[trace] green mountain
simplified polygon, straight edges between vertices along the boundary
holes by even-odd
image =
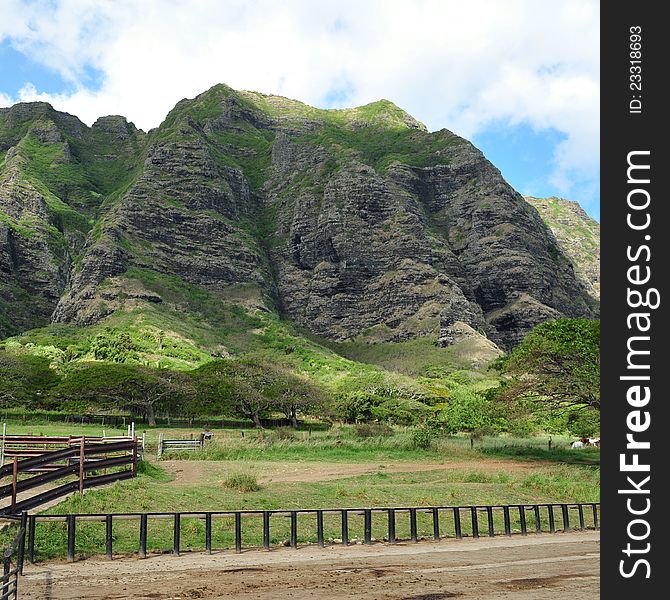
[[[600,224],[590,217],[576,202],[555,197],[544,198],[524,197],[530,204],[537,209],[543,219],[555,236],[562,250],[573,262],[577,277],[592,297],[600,299]]]
[[[560,316],[594,316],[598,306],[575,274],[572,261],[537,213],[471,143],[444,129],[434,133],[386,99],[355,109],[321,110],[285,98],[235,90],[219,84],[195,98],[180,101],[159,127],[145,134],[121,116],[102,117],[92,127],[43,103],[24,103],[0,110],[0,329],[6,351],[47,357],[52,365],[104,360],[190,370],[220,357],[262,355],[332,387],[350,377],[412,377],[403,383],[411,386],[425,373],[483,366],[503,349],[512,348],[535,324]]]

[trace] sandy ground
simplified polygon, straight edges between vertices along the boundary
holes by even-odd
[[[538,468],[538,462],[526,462],[510,460],[480,459],[471,461],[458,461],[441,463],[419,462],[359,463],[272,461],[247,461],[243,462],[231,461],[219,462],[209,461],[165,460],[159,463],[161,467],[174,476],[173,485],[190,485],[212,483],[223,479],[231,473],[242,470],[253,473],[261,484],[270,483],[317,482],[382,472],[389,473],[431,471],[435,470],[450,471],[471,471],[485,473],[502,473],[529,472]]]
[[[278,600],[322,598],[388,600],[440,600],[448,598],[506,600],[592,600],[599,597],[599,532],[576,532],[467,540],[449,540],[408,544],[317,548],[312,546],[295,549],[279,549],[268,552],[255,550],[240,554],[222,552],[211,555],[196,553],[181,556],[159,555],[143,560],[130,558],[111,561],[89,559],[75,563],[52,563],[27,567],[20,584],[20,597],[24,599],[173,600],[202,599]]]

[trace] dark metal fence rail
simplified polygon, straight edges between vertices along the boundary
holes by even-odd
[[[26,512],[19,517],[12,517],[18,524],[19,528],[12,542],[6,550],[2,553],[3,571],[0,581],[0,600],[13,600],[18,598],[18,580],[23,570],[23,563],[25,551],[25,541],[27,518]]]
[[[363,516],[363,530],[362,543],[371,544],[378,538],[392,544],[402,540],[396,534],[400,517],[409,520],[409,541],[416,542],[420,539],[417,523],[418,515],[425,514],[432,527],[432,539],[496,536],[528,535],[529,515],[534,522],[531,533],[600,529],[600,503],[563,503],[559,504],[532,504],[476,506],[399,507],[292,510],[262,510],[162,513],[74,514],[66,515],[28,515],[27,520],[27,558],[34,563],[37,523],[65,522],[67,533],[67,558],[72,562],[76,555],[76,535],[78,523],[96,521],[105,523],[105,550],[108,558],[112,559],[114,547],[113,524],[119,521],[134,520],[138,522],[137,539],[139,556],[143,558],[148,554],[149,521],[171,519],[172,547],[159,549],[179,555],[181,551],[182,519],[197,519],[204,522],[204,550],[209,553],[227,548],[215,548],[213,542],[213,522],[218,519],[232,519],[235,552],[241,552],[243,547],[243,522],[248,525],[251,518],[262,527],[262,546],[247,546],[269,550],[271,546],[271,526],[279,518],[288,519],[290,534],[286,544],[296,549],[298,545],[298,515],[310,515],[310,530],[312,535],[315,529],[318,546],[326,546],[324,516],[335,517],[339,522],[338,527],[341,537],[331,542],[347,545],[353,541],[350,537],[350,518]],[[441,531],[441,519],[447,517],[452,527],[446,535]],[[543,516],[548,526],[542,527]],[[377,530],[372,530],[376,520]],[[556,512],[560,515],[557,523]]]
[[[80,438],[78,445],[57,450],[45,451],[40,455],[20,460],[15,456],[13,462],[0,468],[0,477],[11,476],[11,482],[0,486],[0,500],[10,499],[10,505],[0,509],[0,515],[16,514],[23,510],[32,508],[71,492],[109,483],[136,476],[138,456],[138,443],[137,438],[107,443],[87,443],[86,438]],[[18,494],[61,479],[78,475],[78,480],[58,486],[21,501],[16,500]],[[125,470],[115,471],[101,475],[91,475],[91,473],[128,466]],[[19,479],[21,473],[31,474],[29,478]],[[48,466],[49,470],[42,470],[43,466]]]

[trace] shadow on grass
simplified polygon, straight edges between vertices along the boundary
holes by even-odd
[[[600,453],[599,449],[549,449],[525,446],[507,445],[503,446],[484,448],[479,450],[483,455],[510,458],[514,458],[522,460],[540,460],[566,464],[589,465],[600,465]]]

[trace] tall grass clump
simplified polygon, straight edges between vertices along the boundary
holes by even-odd
[[[260,490],[261,486],[257,481],[256,477],[248,474],[240,473],[231,474],[231,475],[223,481],[223,486],[227,488],[242,492],[255,492]]]

